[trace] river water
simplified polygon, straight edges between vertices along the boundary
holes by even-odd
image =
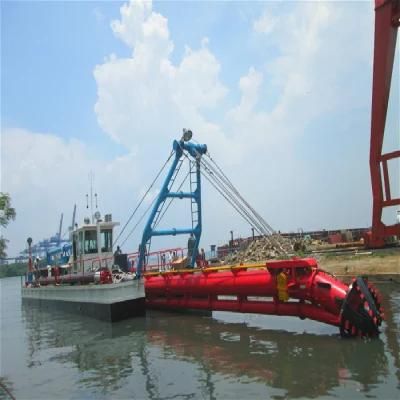
[[[1,301],[1,358],[0,381],[16,399],[180,399],[343,398],[350,399],[365,398],[400,399],[400,283],[389,283],[378,285],[383,295],[386,319],[379,340],[342,340],[336,328],[311,321],[291,318],[217,312],[211,317],[194,315],[150,312],[146,317],[110,324],[82,317],[75,317],[68,314],[45,311],[21,304],[19,278],[0,279]],[[12,398],[0,386],[0,399]]]

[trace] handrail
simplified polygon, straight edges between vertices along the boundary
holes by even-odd
[[[163,272],[157,271],[159,272],[150,272],[143,274],[146,276],[151,276],[169,274],[195,273],[198,272],[206,273],[222,271],[226,270],[235,271],[251,269],[266,269],[267,267],[265,263],[256,263],[252,264],[227,265],[202,268],[196,268],[174,269],[167,271]]]

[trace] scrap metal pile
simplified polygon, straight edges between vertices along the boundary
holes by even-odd
[[[292,241],[277,234],[274,234],[270,236],[264,236],[249,242],[244,242],[239,248],[234,250],[224,257],[222,261],[226,264],[239,263],[249,263],[263,261],[268,259],[285,258],[294,253]],[[276,244],[279,243],[279,248]]]

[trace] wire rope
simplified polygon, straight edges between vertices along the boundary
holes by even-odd
[[[158,220],[158,221],[154,223],[154,228],[158,226],[164,216],[174,199],[172,198],[171,198],[166,208],[161,216]],[[187,179],[190,173],[190,170],[186,175],[182,182],[181,183],[177,190],[178,191],[180,190]]]
[[[231,205],[235,204],[235,208],[238,213],[240,208],[242,217],[246,217],[246,221],[248,222],[274,246],[274,248],[282,253],[287,254],[287,253],[280,242],[276,237],[276,233],[255,210],[241,195],[231,182],[222,171],[214,162],[220,173],[202,158],[203,171],[205,170],[221,190],[219,190],[220,195],[222,191],[225,193],[224,198],[228,201],[227,197],[229,197]]]
[[[145,211],[137,222],[128,234],[127,236],[121,244],[121,248],[123,246],[128,239],[133,233],[137,227],[154,204],[158,196],[158,194],[156,195]]]
[[[114,241],[113,246],[117,243],[118,240],[121,236],[130,222],[137,211],[152,188],[164,169],[166,165],[167,165],[175,151],[171,151],[171,153],[166,161],[158,173],[153,181],[150,186],[142,197],[138,204],[120,232],[117,237]]]
[[[121,244],[121,246],[123,246],[132,234],[149,211],[153,206],[158,197],[158,193],[146,209],[140,218],[128,234],[124,240]],[[171,198],[167,207],[164,211],[164,213],[158,219],[154,224],[154,228],[157,226],[164,216],[173,200],[172,198]],[[177,190],[179,191],[183,185],[189,175],[189,172],[181,183]]]
[[[217,170],[211,166],[209,162],[208,162],[203,159],[204,164],[214,172],[222,182],[230,188],[246,206],[256,218],[258,222],[262,225],[266,232],[270,237],[273,242],[275,242],[275,246],[279,248],[283,253],[287,254],[281,243],[282,239],[276,232],[265,220],[242,196],[222,170],[212,158],[208,152],[207,155],[209,159],[210,159],[217,169]]]

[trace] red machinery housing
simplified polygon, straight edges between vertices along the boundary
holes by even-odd
[[[318,268],[316,260],[311,258],[301,259],[296,258],[289,260],[272,260],[263,265],[242,265],[231,267],[208,268],[201,270],[195,269],[145,274],[146,305],[151,308],[166,309],[195,309],[292,316],[297,316],[302,319],[307,318],[340,327],[341,336],[374,336],[378,335],[383,316],[376,290],[364,278],[357,278],[349,287],[330,274]]]
[[[400,224],[386,226],[382,221],[382,212],[385,207],[400,205],[400,198],[392,198],[389,175],[388,161],[400,157],[400,150],[382,154],[382,150],[388,104],[396,45],[397,31],[400,24],[400,0],[375,0],[375,39],[373,76],[370,149],[370,168],[373,198],[372,230],[365,237],[367,247],[375,248],[385,246],[385,238],[394,235],[400,236]]]

